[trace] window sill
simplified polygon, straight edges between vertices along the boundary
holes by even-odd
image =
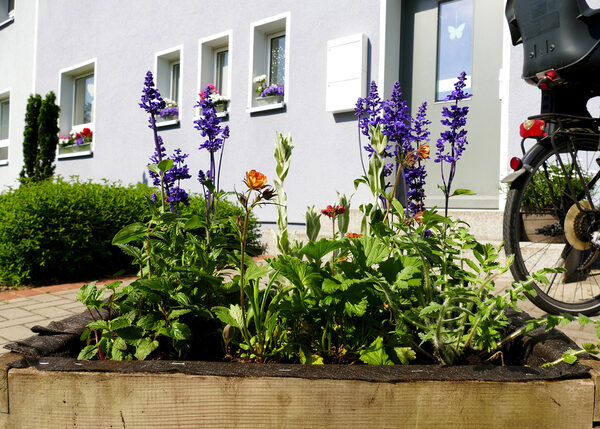
[[[275,103],[267,105],[248,108],[246,111],[251,114],[254,113],[273,110],[277,110],[285,108],[286,103],[285,102],[281,102],[279,103]]]
[[[93,152],[90,150],[86,151],[79,152],[66,154],[59,154],[57,157],[58,160],[73,158],[86,157],[87,157],[91,156]]]
[[[170,120],[162,121],[157,121],[156,123],[156,127],[159,128],[167,127],[177,125],[179,124],[179,119],[174,119]]]
[[[7,26],[14,22],[14,16],[12,16],[7,19],[1,22],[0,23],[0,29],[2,29]]]
[[[229,114],[229,110],[227,110],[225,111],[216,113],[216,117],[220,118],[224,118],[228,116]]]
[[[8,159],[4,160],[0,160],[0,166],[5,166],[9,164],[9,163]]]

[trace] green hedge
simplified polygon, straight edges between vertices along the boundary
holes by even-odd
[[[123,270],[136,270],[131,264],[131,258],[111,243],[114,234],[124,226],[132,222],[145,221],[149,218],[149,210],[145,199],[153,190],[145,185],[127,186],[107,182],[100,184],[76,180],[68,181],[59,178],[55,181],[46,181],[24,184],[20,188],[0,194],[0,283],[10,285],[32,284],[37,285],[86,280],[112,275]],[[241,213],[241,209],[229,203],[221,203],[219,217]],[[203,215],[203,200],[196,198],[188,210]],[[253,220],[253,237],[257,248],[260,239],[257,223]],[[234,231],[225,231],[229,235],[234,239]]]

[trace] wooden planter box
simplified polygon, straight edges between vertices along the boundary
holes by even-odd
[[[265,365],[206,362],[150,361],[115,362],[99,361],[78,361],[70,358],[33,356],[32,347],[44,339],[40,336],[29,342],[16,343],[28,356],[13,352],[0,356],[0,427],[13,429],[26,428],[180,428],[410,428],[551,428],[588,429],[598,419],[595,362],[570,366],[563,364],[547,369],[523,366],[459,366],[442,368],[437,366],[339,366]],[[548,334],[530,334],[512,347],[528,355],[527,361],[534,365],[562,354],[563,349],[572,345],[564,335],[556,332]]]

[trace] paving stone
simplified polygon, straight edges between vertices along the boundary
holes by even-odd
[[[0,314],[5,310],[13,308],[22,308],[22,307],[27,305],[39,303],[39,301],[34,301],[29,298],[25,299],[26,300],[15,302],[11,301],[7,301],[10,303],[0,307]]]
[[[13,299],[0,301],[1,304],[2,302],[2,305],[16,305],[21,302],[26,301],[31,298],[27,297],[22,297],[20,298],[15,298]]]
[[[57,295],[63,297],[73,297],[74,300],[76,296],[79,290],[80,289],[72,289],[74,290],[70,290],[55,292],[51,293],[54,295]]]
[[[12,308],[10,309],[2,310],[1,313],[2,317],[9,320],[22,318],[27,317],[32,315],[33,313],[30,312],[21,308]]]
[[[51,293],[46,293],[48,294],[43,294],[32,296],[31,299],[40,302],[49,302],[64,299],[60,296],[57,296]]]
[[[58,318],[70,316],[72,313],[66,310],[56,307],[47,307],[43,308],[39,308],[32,310],[33,313],[38,314],[47,318],[57,319]]]
[[[4,328],[0,329],[0,337],[7,339],[10,341],[15,341],[23,339],[32,336],[33,334],[30,329],[23,326],[11,326],[13,327]]]
[[[72,300],[63,299],[50,302],[39,302],[35,301],[35,303],[24,305],[20,308],[27,310],[34,310],[42,308],[60,307],[64,305],[68,305],[72,304]],[[2,310],[0,307],[0,315],[2,315]]]
[[[0,323],[0,329],[3,328],[15,326],[19,325],[23,325],[26,323],[31,322],[35,322],[40,321],[46,319],[46,317],[36,314],[30,315],[32,316],[16,319],[8,320],[1,322]]]

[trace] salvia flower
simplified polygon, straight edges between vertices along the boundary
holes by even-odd
[[[346,211],[344,207],[340,205],[336,205],[332,206],[333,205],[328,205],[325,209],[321,210],[321,213],[331,218],[335,218],[339,215],[345,213],[345,210]]]
[[[469,108],[466,106],[460,107],[459,102],[471,96],[464,92],[466,77],[464,70],[458,77],[454,91],[447,96],[445,100],[454,102],[450,107],[444,106],[442,110],[442,118],[441,123],[449,128],[442,133],[436,144],[437,149],[435,162],[440,163],[443,189],[446,201],[446,216],[448,208],[448,200],[450,196],[451,187],[456,171],[456,163],[460,158],[467,144],[467,130],[465,129]],[[450,172],[445,172],[444,167],[444,163],[450,164]]]
[[[153,76],[151,71],[148,71],[146,75],[143,92],[139,106],[145,110],[148,113],[152,115],[156,115],[160,113],[160,111],[166,107],[166,103],[162,98],[160,94],[156,89],[154,85]]]
[[[221,120],[217,116],[215,106],[210,97],[214,92],[214,85],[208,85],[203,92],[204,96],[194,107],[199,107],[202,111],[199,119],[195,121],[195,128],[199,130],[202,136],[206,138],[198,149],[205,149],[212,153],[216,152],[222,148],[225,140],[229,137],[229,126],[223,128],[220,126]]]

